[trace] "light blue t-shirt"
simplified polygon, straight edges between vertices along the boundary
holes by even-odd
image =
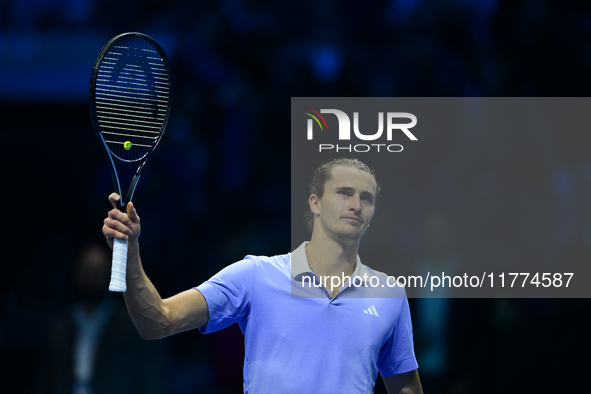
[[[245,336],[244,393],[252,394],[353,393],[372,393],[378,372],[386,377],[418,369],[414,351],[411,318],[407,299],[403,288],[399,287],[389,290],[392,297],[367,298],[368,287],[341,287],[339,294],[331,299],[326,288],[310,290],[324,292],[317,298],[294,298],[292,288],[299,288],[302,275],[313,275],[307,262],[304,244],[290,254],[269,257],[250,256],[225,268],[197,288],[207,301],[209,312],[209,324],[199,329],[201,333],[214,332],[237,322]],[[385,275],[362,265],[358,257],[354,276],[373,275],[385,280]]]

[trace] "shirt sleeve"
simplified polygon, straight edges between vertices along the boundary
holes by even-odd
[[[222,329],[236,322],[240,322],[247,318],[250,311],[252,297],[254,273],[254,262],[248,257],[245,259],[228,266],[219,272],[207,281],[195,288],[202,293],[208,305],[209,317],[208,324],[198,329],[203,334],[214,332]]]
[[[418,369],[418,364],[415,357],[413,339],[413,332],[408,299],[405,297],[400,299],[401,303],[400,313],[393,329],[392,334],[381,349],[378,364],[378,368],[381,375],[386,377],[412,371]]]

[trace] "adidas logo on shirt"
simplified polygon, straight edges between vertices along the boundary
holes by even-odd
[[[369,314],[374,316],[379,317],[378,313],[374,305],[371,306],[371,307],[363,311],[365,314]]]

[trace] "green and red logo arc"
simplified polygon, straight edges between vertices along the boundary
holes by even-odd
[[[319,112],[313,109],[306,107],[301,107],[303,108],[314,113],[315,114],[313,114],[309,112],[304,112],[305,114],[310,116],[311,117],[317,122],[321,129],[321,131],[323,131],[323,127],[318,118],[320,118],[324,124],[328,132],[328,127],[324,118]]]

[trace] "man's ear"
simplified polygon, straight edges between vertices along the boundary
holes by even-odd
[[[319,204],[320,206],[320,200],[316,194],[312,194],[309,198],[309,203],[310,209],[315,215],[319,215],[320,213],[320,209]]]

